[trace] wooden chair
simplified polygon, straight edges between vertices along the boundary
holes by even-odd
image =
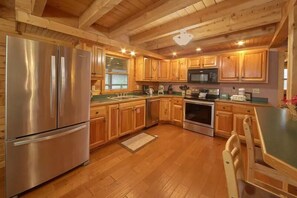
[[[247,115],[246,115],[243,121],[244,134],[245,134],[247,150],[248,162],[247,177],[247,181],[257,184],[262,186],[263,185],[269,186],[273,188],[277,188],[276,187],[266,183],[262,181],[255,178],[255,172],[258,172],[269,177],[282,182],[282,188],[281,190],[287,193],[288,193],[288,183],[293,184],[291,185],[297,186],[297,182],[290,179],[279,172],[264,162],[261,148],[260,147],[256,147],[254,143],[254,138],[253,134],[251,130],[251,117]]]
[[[242,158],[240,143],[238,135],[233,134],[228,140],[226,144],[225,149],[222,154],[223,154],[223,158],[226,177],[229,197],[232,198],[258,197],[264,198],[269,197],[269,198],[280,197],[262,188],[245,181],[244,178]]]

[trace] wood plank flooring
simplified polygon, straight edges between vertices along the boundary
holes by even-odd
[[[146,130],[148,134],[158,135],[158,139],[150,143],[136,153],[132,153],[116,143],[110,144],[91,153],[89,165],[80,167],[22,195],[21,197],[47,197],[51,198],[56,197],[80,197],[84,198],[93,197],[121,197],[130,198],[139,197],[143,198],[150,197],[199,197],[203,198],[212,197],[217,197],[222,198],[227,197],[227,190],[223,164],[222,159],[222,154],[226,140],[219,138],[213,138],[188,131],[181,128],[170,125],[161,125]]]

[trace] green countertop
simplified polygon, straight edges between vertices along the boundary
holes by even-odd
[[[270,155],[293,167],[293,168],[297,168],[297,121],[292,120],[292,117],[287,109],[280,109],[273,107],[256,107],[256,114],[258,122],[263,143],[266,154]]]

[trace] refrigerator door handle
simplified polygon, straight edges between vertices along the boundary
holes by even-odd
[[[14,142],[14,146],[18,146],[25,145],[27,144],[40,142],[49,140],[57,138],[63,136],[68,135],[75,132],[80,130],[86,128],[86,125],[81,125],[83,126],[80,126],[76,128],[72,129],[68,131],[62,132],[64,133],[59,133],[54,135],[43,137],[35,139],[27,140],[16,142]]]
[[[61,81],[60,90],[60,95],[59,102],[60,100],[59,107],[60,116],[63,116],[64,106],[63,107],[64,103],[64,97],[65,87],[66,75],[65,71],[66,73],[65,66],[65,57],[61,57],[61,68],[60,83]]]
[[[56,58],[55,56],[51,56],[51,72],[50,89],[50,100],[51,98],[50,105],[50,113],[51,117],[55,117],[53,107],[55,98],[55,94],[56,80]]]

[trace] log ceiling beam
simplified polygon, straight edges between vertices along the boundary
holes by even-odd
[[[270,44],[270,47],[277,47],[281,45],[287,40],[288,36],[288,15],[289,13],[292,9],[296,3],[296,0],[290,0],[292,1],[288,1],[286,5],[283,7],[282,14],[282,18],[277,27],[277,29],[272,40]]]
[[[116,37],[122,34],[125,34],[130,31],[157,20],[163,17],[182,9],[201,1],[202,0],[160,0],[143,10],[139,12],[135,15],[130,17],[117,25],[110,30],[110,36],[112,37]]]
[[[164,57],[160,55],[153,52],[142,49],[125,43],[110,39],[104,36],[89,32],[73,27],[56,22],[42,17],[35,16],[20,10],[16,10],[16,21],[19,22],[28,24],[47,29],[62,33],[80,38],[85,40],[89,40],[95,42],[100,43],[107,46],[113,46],[119,48],[126,48],[131,50],[135,50],[138,54],[142,54],[156,58],[160,59],[164,59]]]
[[[245,12],[241,11],[236,14],[234,14],[216,19],[213,23],[200,27],[189,31],[189,33],[193,34],[193,41],[198,40],[214,37],[240,31],[263,26],[276,23],[281,20],[281,16],[280,5],[276,4],[266,6],[259,9],[254,9],[245,11]],[[172,36],[167,36],[153,41],[147,42],[143,47],[148,50],[154,50],[171,46],[178,45],[173,41]]]
[[[89,27],[93,24],[104,15],[114,8],[117,5],[124,0],[95,0],[84,12],[79,18],[79,28],[83,29],[87,29]]]
[[[261,0],[263,1],[255,0],[227,0],[220,3],[216,4],[204,9],[198,11],[194,13],[155,27],[147,31],[134,35],[130,37],[130,43],[134,45],[140,44],[145,42],[159,38],[177,33],[181,29],[186,28],[187,30],[196,28],[206,24],[208,21],[227,15],[231,14],[240,10],[251,8],[273,1],[271,0]]]
[[[32,10],[33,8],[32,13],[32,14],[38,16],[42,16],[43,12],[47,2],[47,0],[36,0],[34,1],[33,2]]]
[[[174,51],[178,53],[179,55],[192,53],[195,52],[196,48],[198,47],[202,48],[210,46],[214,46],[226,43],[234,43],[240,40],[247,40],[253,38],[267,36],[273,36],[273,35],[275,31],[275,25],[271,25],[263,27],[247,30],[225,35],[207,39],[195,41],[187,45],[186,49],[180,46],[177,46],[165,48],[156,51],[158,52],[158,53],[163,55],[164,56],[171,56]]]

